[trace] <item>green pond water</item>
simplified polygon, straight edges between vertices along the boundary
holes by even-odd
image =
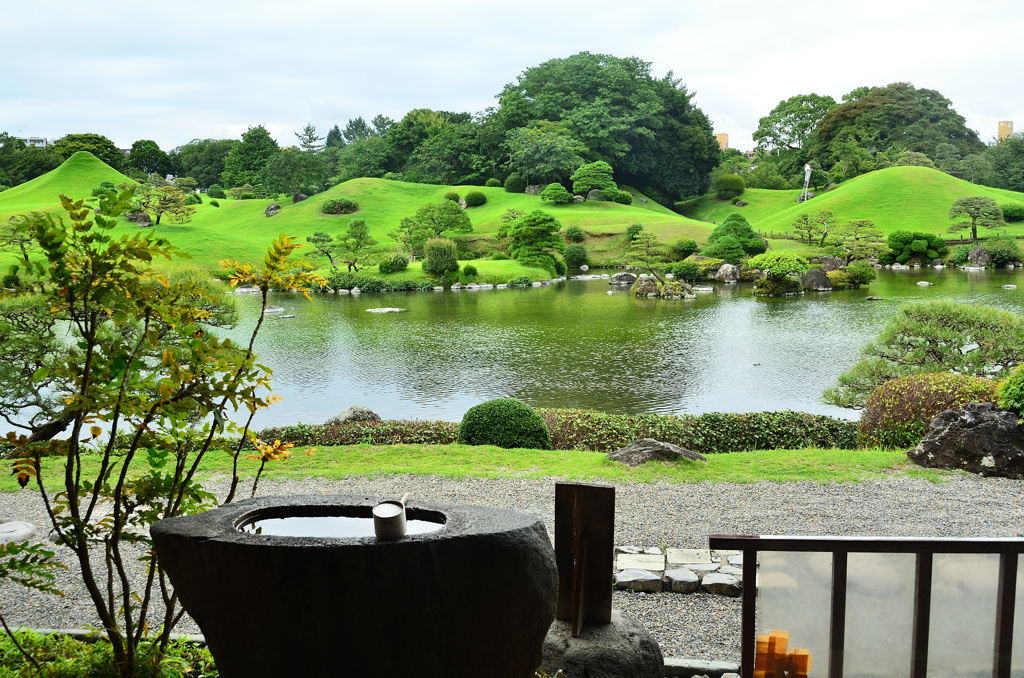
[[[512,396],[538,407],[588,408],[613,413],[670,413],[737,412],[790,409],[856,419],[858,413],[821,403],[821,392],[857,360],[859,348],[872,338],[903,301],[942,298],[999,307],[1024,314],[1024,271],[883,270],[868,288],[775,299],[754,298],[751,285],[722,284],[690,301],[637,299],[604,280],[566,281],[531,289],[315,295],[312,302],[293,292],[272,294],[269,303],[283,307],[290,320],[269,314],[256,344],[261,362],[272,369],[274,390],[284,401],[258,414],[254,428],[297,423],[320,423],[355,403],[366,405],[385,419],[433,419],[458,421],[471,406],[493,398]],[[230,335],[246,340],[259,310],[257,295],[237,295],[242,320]],[[404,308],[400,313],[368,313],[380,307]],[[1021,284],[1021,289],[1002,289],[1005,284]]]

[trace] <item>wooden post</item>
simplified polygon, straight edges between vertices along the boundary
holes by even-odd
[[[556,483],[555,502],[555,552],[559,578],[559,585],[556,618],[569,621],[572,637],[577,637],[585,623],[606,624],[611,622],[614,533],[614,486],[574,483]]]

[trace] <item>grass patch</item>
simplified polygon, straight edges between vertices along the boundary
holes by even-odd
[[[297,447],[286,461],[268,465],[262,477],[265,481],[319,477],[330,480],[405,474],[455,478],[562,478],[576,481],[697,483],[704,482],[862,482],[898,475],[937,482],[951,473],[919,467],[907,459],[905,452],[879,449],[838,450],[813,448],[803,449],[763,450],[708,455],[708,462],[649,463],[637,468],[609,461],[604,453],[587,451],[509,450],[492,446],[442,445],[361,445],[318,447],[311,456],[304,453],[310,448]],[[230,463],[226,454],[212,453],[202,462],[201,477],[206,481],[230,473]],[[44,459],[44,479],[54,488],[62,481],[63,459]],[[0,491],[18,491],[15,479],[6,474],[0,478]],[[247,460],[241,472],[249,479],[255,474],[256,464]],[[243,482],[240,495],[245,497],[250,485]],[[86,476],[91,471],[92,459],[87,459]]]

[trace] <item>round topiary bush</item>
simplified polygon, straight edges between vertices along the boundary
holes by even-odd
[[[587,263],[587,252],[584,246],[579,244],[571,244],[566,247],[564,253],[565,262],[568,267],[577,268]]]
[[[998,389],[998,404],[1000,408],[1013,412],[1020,417],[1024,411],[1024,364],[1014,369],[1007,378],[1000,383]]]
[[[220,199],[227,198],[227,195],[223,187],[218,184],[213,184],[208,188],[207,193],[208,197],[212,198],[216,198]]]
[[[423,272],[436,275],[442,275],[448,272],[457,272],[459,268],[456,243],[448,239],[435,238],[426,241],[424,245],[424,259],[422,265]]]
[[[745,189],[745,183],[743,178],[737,174],[726,174],[718,177],[714,182],[714,186],[717,196],[720,200],[728,200],[737,197],[743,193]]]
[[[486,195],[479,191],[470,191],[466,193],[465,198],[466,207],[474,207],[484,205],[487,201]]]
[[[691,284],[700,280],[702,273],[700,266],[696,262],[688,261],[683,261],[675,264],[669,267],[670,271],[674,277],[680,280]]]
[[[332,198],[324,201],[321,205],[320,211],[325,214],[333,215],[344,214],[350,214],[356,212],[359,208],[358,202],[348,198]]]
[[[504,183],[504,188],[507,193],[524,193],[528,182],[520,175],[516,173],[511,173],[506,179]]]
[[[577,225],[569,225],[564,232],[564,236],[567,241],[573,243],[581,243],[585,240],[585,235],[582,229]]]
[[[462,271],[463,275],[469,278],[475,277],[478,273],[477,269],[474,265],[470,264],[463,265]]]
[[[638,223],[634,223],[629,225],[626,229],[625,233],[627,240],[631,241],[636,239],[639,234],[643,231],[643,224]]]
[[[493,445],[508,449],[513,448],[551,449],[550,436],[542,418],[527,403],[511,398],[503,398],[486,402],[469,409],[464,416],[460,425],[458,435],[458,443],[472,445]]]
[[[861,414],[859,440],[861,445],[891,448],[909,448],[918,444],[927,432],[931,421],[937,414],[948,409],[957,409],[970,402],[995,402],[997,398],[997,383],[980,377],[951,373],[924,373],[905,376],[883,383],[869,397]]]
[[[444,199],[454,202],[459,202],[461,196],[455,191],[449,191],[444,194]]]
[[[493,188],[494,187],[502,187],[502,182],[498,179],[493,177],[486,180],[485,185],[487,187]]]

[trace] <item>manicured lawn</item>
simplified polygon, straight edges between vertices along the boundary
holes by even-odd
[[[705,482],[787,482],[805,480],[817,482],[857,482],[900,475],[938,481],[946,474],[916,466],[908,461],[904,452],[878,449],[854,450],[812,449],[755,451],[708,455],[708,462],[649,463],[635,469],[609,460],[604,453],[584,451],[509,450],[491,446],[452,445],[362,445],[316,448],[311,456],[305,453],[309,448],[295,448],[287,460],[268,465],[263,476],[267,480],[316,476],[334,480],[355,476],[374,476],[384,474],[430,475],[453,478],[480,477],[492,478],[523,477],[534,478],[555,477],[583,481],[694,483]],[[221,477],[231,470],[226,453],[214,451],[208,454],[202,466],[203,478]],[[44,459],[44,479],[55,484],[62,480],[63,459]],[[0,491],[16,491],[18,487],[14,477],[0,473]],[[255,462],[243,460],[243,474],[255,475]]]

